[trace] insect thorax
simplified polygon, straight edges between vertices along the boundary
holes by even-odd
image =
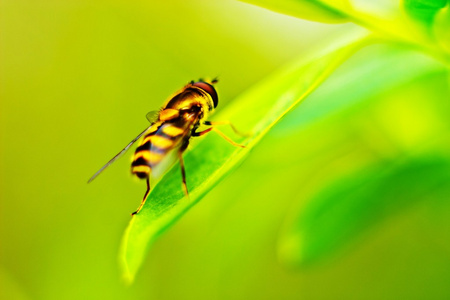
[[[208,93],[201,89],[196,87],[189,87],[184,90],[180,93],[174,96],[173,98],[169,100],[165,108],[169,108],[176,109],[182,111],[196,110],[198,107],[201,110],[203,117],[214,110],[214,105],[213,101],[211,97]]]

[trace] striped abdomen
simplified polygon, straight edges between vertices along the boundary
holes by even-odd
[[[142,140],[140,145],[136,150],[132,164],[131,172],[140,178],[148,178],[152,169],[162,161],[169,151],[177,147],[186,135],[186,130],[189,130],[185,126],[179,127],[180,124],[170,123],[163,123],[152,132],[148,133]]]

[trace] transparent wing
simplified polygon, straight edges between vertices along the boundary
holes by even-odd
[[[124,154],[134,143],[138,140],[150,129],[153,124],[152,122],[152,125],[147,128],[142,132],[135,138],[123,149],[116,155],[107,163],[91,177],[88,181],[88,183],[89,183],[95,179],[98,175],[110,165]]]
[[[157,121],[159,116],[160,111],[151,111],[146,114],[146,116],[147,120],[151,123],[153,123]]]

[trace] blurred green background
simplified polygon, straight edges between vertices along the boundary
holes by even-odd
[[[353,25],[327,25],[299,20],[236,1],[169,1],[165,3],[144,1],[49,1],[45,2],[0,0],[0,120],[1,124],[0,181],[0,299],[381,299],[444,299],[450,297],[450,218],[448,174],[450,162],[450,108],[447,74],[438,68],[392,85],[373,88],[376,80],[390,74],[389,64],[374,71],[367,59],[387,57],[391,50],[382,47],[360,53],[346,63],[302,105],[277,125],[239,168],[217,186],[156,243],[132,286],[126,287],[120,279],[117,257],[121,236],[146,187],[129,175],[129,159],[123,158],[88,186],[85,181],[100,167],[146,127],[145,113],[158,108],[168,96],[193,78],[219,76],[220,110],[247,88],[296,57],[323,45]],[[362,231],[353,238],[336,238],[338,247],[318,261],[302,264],[286,254],[282,239],[296,223],[308,203],[335,200],[336,207],[308,215],[318,217],[312,232],[338,224],[332,213],[352,206],[342,200],[353,188],[354,179],[371,180],[378,177],[380,184],[362,190],[353,198],[373,203],[360,211],[368,216]],[[342,108],[324,113],[318,99],[329,99],[324,106],[353,97],[357,100]],[[414,190],[423,182],[432,182],[423,190]],[[403,66],[405,75],[412,73],[413,66]]]

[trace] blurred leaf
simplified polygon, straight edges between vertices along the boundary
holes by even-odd
[[[450,52],[450,12],[449,5],[447,5],[447,6],[439,11],[435,17],[435,21],[433,25],[433,29],[435,37],[440,45],[449,52]]]
[[[296,130],[301,127],[306,127],[317,121],[323,120],[323,116],[330,116],[364,101],[381,93],[386,92],[394,88],[426,74],[445,71],[442,65],[422,53],[387,44],[375,44],[360,50],[340,67],[338,72],[333,73],[330,77],[318,90],[314,92],[302,106],[291,113],[275,130],[281,130],[285,132],[289,128]],[[409,67],[414,64],[414,68]]]
[[[436,13],[441,9],[446,6],[448,0],[404,0],[402,5],[406,12],[414,18],[422,21],[427,24],[431,24],[433,20]]]
[[[284,14],[307,20],[328,23],[334,23],[347,22],[348,20],[346,16],[337,10],[331,7],[322,1],[300,0],[295,1],[291,0],[283,0],[279,1],[269,0],[243,0],[246,2],[263,7]]]
[[[339,45],[333,44],[326,54],[317,52],[315,57],[307,60],[303,58],[286,69],[271,77],[239,97],[221,113],[219,120],[231,120],[242,131],[251,132],[251,138],[245,142],[246,149],[234,147],[217,135],[211,134],[202,140],[194,147],[196,151],[188,151],[184,157],[187,173],[187,183],[190,193],[190,198],[185,198],[181,188],[181,177],[178,165],[167,172],[161,180],[152,190],[148,199],[140,213],[132,218],[123,238],[120,256],[124,278],[129,282],[133,281],[134,277],[150,247],[160,233],[172,224],[191,207],[220,180],[240,162],[245,156],[280,119],[302,101],[314,90],[344,61],[367,42],[366,38],[360,35],[346,37],[351,40],[342,47],[342,38]],[[242,138],[237,142],[243,142]]]
[[[432,201],[448,199],[450,191],[450,163],[448,159],[430,155],[429,157],[417,157],[394,163],[386,162],[370,169],[358,172],[329,186],[308,202],[292,225],[283,236],[280,243],[280,256],[283,261],[293,265],[307,265],[316,262],[333,253],[347,244],[352,242],[370,228],[396,213],[414,205],[419,201],[428,200]]]

